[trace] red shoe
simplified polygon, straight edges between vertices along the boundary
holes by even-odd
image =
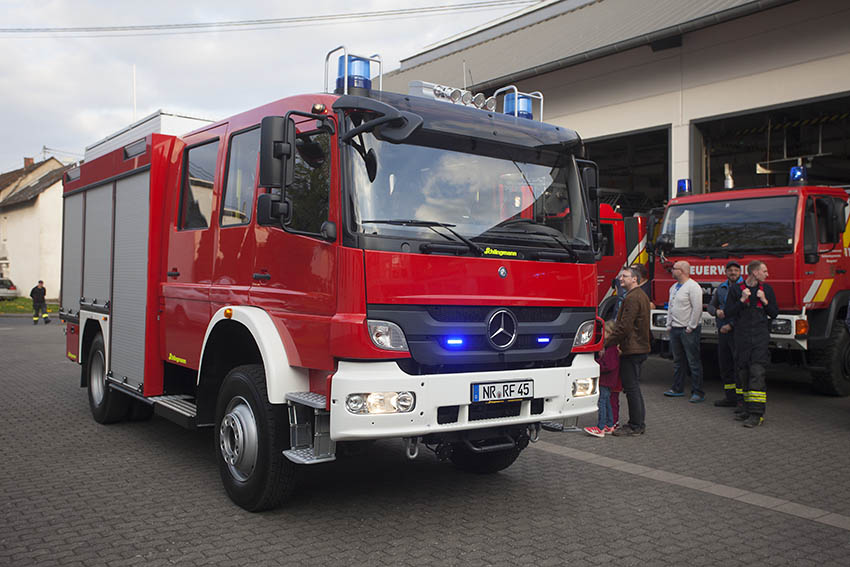
[[[605,426],[602,431],[606,434],[611,434],[615,431],[615,427],[613,426]]]
[[[584,431],[588,434],[595,437],[600,437],[600,438],[605,436],[605,431],[602,430],[595,426],[593,427],[584,427]]]

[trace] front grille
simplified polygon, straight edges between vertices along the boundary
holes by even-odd
[[[489,314],[496,309],[491,306],[427,306],[427,311],[434,320],[441,322],[479,322],[486,321]],[[516,317],[518,322],[553,322],[561,313],[563,308],[557,307],[511,307],[510,309]]]
[[[475,421],[507,417],[515,417],[520,415],[522,401],[510,401],[512,402],[489,403],[477,403],[469,405],[469,421]]]

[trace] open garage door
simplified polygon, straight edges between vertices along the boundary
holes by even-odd
[[[697,179],[701,178],[705,191],[718,191],[732,183],[736,188],[781,186],[788,184],[788,174],[791,166],[802,165],[808,167],[809,181],[814,184],[850,185],[850,95],[831,99],[806,102],[695,122],[696,155],[701,157],[701,163],[697,163]]]
[[[669,174],[670,144],[670,131],[669,126],[657,129],[590,140],[585,143],[588,158],[596,162],[599,166],[601,199],[626,216],[630,216],[637,212],[645,212],[662,205],[667,200],[670,183]]]

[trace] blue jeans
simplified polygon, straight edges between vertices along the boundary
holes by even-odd
[[[670,332],[670,343],[673,356],[674,376],[672,390],[676,392],[683,392],[686,372],[690,371],[691,381],[691,393],[704,397],[702,368],[700,357],[700,335],[701,327],[699,326],[690,333],[685,332],[685,328],[673,327]]]
[[[613,413],[610,401],[611,393],[610,388],[603,386],[599,386],[598,409],[598,422],[597,426],[601,429],[605,427],[612,427],[614,423],[613,418]]]

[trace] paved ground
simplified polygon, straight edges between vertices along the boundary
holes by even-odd
[[[649,431],[643,437],[594,439],[581,433],[546,433],[508,471],[485,477],[459,473],[427,454],[412,463],[403,459],[399,442],[377,443],[364,455],[310,470],[297,497],[280,511],[251,515],[232,505],[222,490],[214,462],[211,431],[187,431],[157,417],[148,422],[99,426],[90,418],[85,391],[78,387],[78,367],[62,358],[64,338],[59,325],[33,327],[26,319],[0,317],[0,565],[277,565],[281,564],[452,565],[563,565],[567,564],[670,565],[846,565],[850,547],[850,400],[811,395],[797,370],[779,366],[771,372],[767,425],[750,431],[732,421],[730,410],[660,396],[669,385],[670,362],[653,358],[643,367]],[[707,386],[719,395],[717,382]]]

